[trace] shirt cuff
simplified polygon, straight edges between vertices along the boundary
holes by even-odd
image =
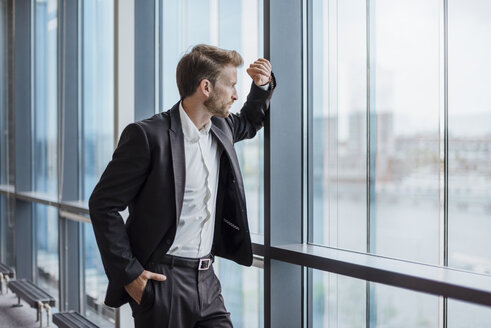
[[[270,83],[268,82],[267,84],[259,86],[258,87],[266,91],[270,90],[269,89],[269,87]]]

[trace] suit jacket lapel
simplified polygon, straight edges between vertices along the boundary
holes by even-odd
[[[169,137],[171,150],[174,179],[175,192],[176,212],[176,226],[177,226],[180,216],[182,208],[185,186],[185,163],[184,138],[180,119],[179,110],[179,102],[170,110],[171,125],[169,131]]]
[[[238,183],[241,192],[243,192],[243,186],[242,177],[240,173],[240,169],[237,156],[233,144],[223,131],[213,124],[212,123],[211,130],[216,137],[219,142],[223,147],[230,160],[232,167],[234,176]]]

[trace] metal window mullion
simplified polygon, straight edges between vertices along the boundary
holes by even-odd
[[[17,191],[28,191],[32,189],[32,132],[31,127],[32,81],[32,1],[19,2],[13,2],[13,29],[15,33],[13,37],[14,48],[13,71],[13,105],[15,116],[14,130],[15,176],[15,187]],[[34,275],[33,242],[32,203],[15,200],[15,246],[17,277],[33,279]]]
[[[160,76],[161,78],[160,70],[161,72],[160,65],[161,48],[160,39],[160,25],[158,24],[160,17],[160,0],[155,0],[154,5],[154,50],[154,89],[155,87],[154,94],[155,99],[154,102],[155,107],[154,109],[154,113],[159,113],[161,93],[160,91],[161,87],[161,83]]]
[[[157,90],[155,74],[158,74],[156,66],[156,60],[155,56],[157,51],[156,46],[156,28],[154,25],[156,17],[156,1],[147,1],[139,3],[134,7],[135,17],[135,47],[134,51],[135,79],[134,88],[135,120],[141,120],[154,115],[157,107],[156,100],[158,97],[154,94]]]
[[[81,311],[83,299],[80,285],[82,268],[80,264],[79,226],[78,222],[70,220],[63,216],[62,203],[68,201],[77,201],[81,194],[80,172],[82,153],[80,148],[81,118],[80,60],[81,62],[80,48],[81,40],[80,21],[81,1],[64,1],[60,0],[58,9],[59,49],[59,89],[62,93],[59,97],[59,125],[60,129],[59,152],[59,175],[58,206],[60,262],[60,310],[70,310]],[[77,152],[65,151],[68,149],[77,149]]]
[[[119,45],[119,27],[118,29],[119,21],[119,0],[114,0],[113,3],[114,12],[113,27],[113,45],[114,49],[113,51],[114,55],[113,70],[113,83],[114,87],[113,100],[114,107],[113,108],[113,148],[115,149],[117,144],[118,138],[119,129],[117,129],[119,117],[119,86],[118,82],[119,78],[119,51],[118,53]]]
[[[31,163],[30,167],[31,173],[31,181],[29,190],[34,190],[37,188],[35,174],[36,176],[37,156],[36,146],[37,141],[36,139],[37,135],[36,126],[36,87],[36,67],[35,63],[36,53],[36,0],[31,0],[30,3],[31,8],[30,11],[30,106],[31,136],[30,134],[31,142],[30,144],[31,148]],[[30,209],[32,218],[31,233],[32,246],[31,251],[32,261],[32,274],[34,282],[38,283],[38,273],[37,266],[38,268],[37,253],[37,234],[38,220],[36,208],[36,204],[32,204]]]
[[[444,30],[443,41],[444,62],[443,66],[444,72],[444,116],[444,123],[443,127],[444,131],[444,194],[443,209],[444,207],[443,228],[444,226],[443,233],[444,233],[443,240],[443,266],[449,266],[448,260],[449,256],[448,252],[449,236],[448,200],[449,200],[448,194],[449,174],[449,130],[448,113],[449,115],[448,106],[448,0],[443,0],[443,26]],[[443,317],[442,324],[443,328],[447,328],[448,322],[448,297],[443,297]]]
[[[271,328],[271,261],[269,252],[271,244],[271,183],[270,179],[271,175],[271,157],[270,134],[270,120],[268,115],[264,125],[264,165],[263,163],[264,171],[263,177],[264,189],[264,225],[263,229],[264,233],[264,268],[263,272],[264,294],[264,328]],[[264,41],[263,49],[264,57],[269,60],[271,59],[270,42],[270,0],[263,0],[263,43]]]
[[[36,147],[35,148],[37,134],[36,127],[36,90],[35,86],[36,78],[36,68],[35,64],[36,52],[36,0],[31,0],[30,3],[31,7],[30,24],[30,72],[31,70],[30,79],[30,113],[31,129],[32,133],[31,138],[32,138],[31,145],[32,162],[31,167],[31,191],[36,189],[35,169],[38,164],[36,160],[37,156]]]
[[[374,38],[374,32],[372,26],[373,13],[375,9],[375,2],[370,0],[366,0],[366,54],[367,58],[366,63],[367,83],[366,88],[367,92],[366,97],[367,114],[366,119],[367,157],[366,183],[367,191],[367,214],[366,218],[367,224],[367,232],[366,236],[367,240],[367,253],[372,253],[375,249],[375,179],[371,182],[375,175],[376,139],[376,120],[374,104],[375,99],[372,93],[372,89],[374,85],[375,78],[374,73],[374,49],[372,49]],[[374,285],[368,281],[366,283],[366,327],[372,327],[376,322],[376,313],[375,304]]]
[[[313,165],[314,167],[313,154],[314,150],[313,143],[313,131],[314,127],[313,122],[313,35],[313,0],[306,0],[305,8],[306,12],[304,16],[305,21],[303,25],[304,31],[304,50],[305,48],[303,63],[304,71],[303,75],[304,81],[304,93],[305,98],[304,105],[304,118],[306,121],[303,126],[305,130],[303,135],[304,139],[304,147],[306,147],[306,151],[304,151],[304,160],[303,165],[306,166],[306,174],[305,178],[303,194],[305,207],[304,212],[304,220],[307,224],[307,230],[304,234],[304,242],[310,243],[314,241],[313,230],[314,232],[314,218],[313,214],[314,192]],[[307,268],[305,285],[307,289],[305,295],[304,310],[306,318],[304,322],[308,328],[313,328],[313,308],[314,304],[313,293],[313,269]]]
[[[78,182],[79,198],[83,197],[85,193],[84,179],[83,178],[85,170],[84,126],[83,112],[84,106],[84,62],[83,58],[84,44],[84,4],[82,0],[78,0],[77,3],[77,43],[78,47],[77,52],[77,73],[78,87],[77,100],[78,104],[77,109],[78,123],[78,153],[80,154],[79,163],[80,169],[78,173]]]
[[[269,42],[270,46],[269,53],[279,85],[272,100],[269,116],[269,154],[269,193],[267,201],[269,201],[269,245],[265,245],[268,252],[271,245],[302,242],[302,215],[303,211],[302,192],[303,176],[302,167],[303,105],[302,56],[303,52],[302,35],[303,2],[295,0],[270,0],[269,5]],[[269,301],[270,319],[266,324],[274,327],[283,326],[302,327],[303,289],[303,271],[301,266],[293,265],[281,261],[271,260],[269,276],[270,282],[270,297]],[[290,41],[285,43],[285,38]],[[281,307],[275,306],[282,303]],[[288,153],[283,149],[289,149]]]

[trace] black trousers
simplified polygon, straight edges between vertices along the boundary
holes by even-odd
[[[160,263],[149,263],[146,269],[150,271],[163,274],[168,278],[164,281],[149,280],[145,288],[140,305],[130,298],[130,305],[132,309],[136,328],[202,328],[228,328],[233,327],[230,318],[230,313],[226,310],[221,292],[220,283],[213,270],[212,266],[207,270],[200,271],[192,268]]]

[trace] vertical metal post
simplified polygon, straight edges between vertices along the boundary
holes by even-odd
[[[271,263],[269,250],[271,245],[271,179],[271,166],[270,123],[269,115],[267,116],[264,126],[264,244],[265,248],[264,261],[264,268],[263,272],[264,276],[264,328],[271,328]],[[264,57],[271,61],[270,40],[271,31],[270,26],[270,0],[264,0],[263,5],[263,11],[264,49]]]
[[[80,54],[81,36],[80,26],[81,8],[79,1],[70,1],[60,0],[58,10],[59,48],[58,81],[59,96],[58,113],[59,140],[58,147],[59,166],[58,171],[59,201],[75,201],[79,199],[81,188],[80,176],[81,168],[81,151],[65,151],[74,149],[79,150],[80,116],[80,85],[81,77],[80,64],[81,58]],[[81,271],[82,271],[80,251],[80,224],[59,216],[59,226],[60,288],[60,294],[59,307],[61,311],[68,310],[83,311],[82,287],[80,283],[82,279]]]
[[[264,31],[269,30],[269,52],[270,57],[278,82],[278,86],[271,104],[269,128],[266,132],[267,153],[270,157],[265,175],[270,175],[266,201],[269,205],[267,216],[269,216],[268,230],[270,246],[302,242],[303,216],[304,205],[302,192],[303,178],[303,103],[304,87],[302,78],[303,70],[303,20],[303,2],[295,0],[269,0],[269,22]],[[268,325],[275,327],[300,327],[302,323],[303,291],[302,267],[270,260],[269,282],[270,294],[268,309],[270,314]],[[290,149],[286,153],[283,149]]]
[[[375,63],[376,59],[375,50],[375,32],[372,25],[375,20],[374,14],[375,10],[375,1],[367,0],[366,14],[367,70],[367,114],[366,118],[367,122],[367,214],[367,253],[374,252],[376,247],[375,243],[376,239],[375,231],[376,225],[376,155],[377,135],[375,99],[374,86],[375,88]],[[376,326],[376,307],[374,285],[367,281],[366,284],[366,327],[372,327]]]
[[[448,251],[449,238],[448,197],[449,192],[448,188],[449,182],[449,124],[448,120],[449,116],[448,105],[448,0],[443,0],[443,25],[444,33],[443,37],[444,57],[444,62],[443,66],[444,74],[444,122],[443,126],[444,134],[444,149],[443,153],[444,159],[444,183],[443,218],[443,266],[449,266],[448,260],[449,256]],[[448,324],[448,298],[444,296],[442,305],[443,307],[443,318],[442,322],[443,328],[446,328]]]
[[[31,56],[32,46],[31,42],[32,34],[32,1],[15,1],[13,5],[14,19],[13,26],[14,32],[14,69],[13,84],[14,90],[13,95],[15,119],[14,134],[16,171],[15,184],[16,191],[30,191],[32,187],[32,123],[31,119],[32,69],[32,61]],[[34,279],[34,273],[32,204],[16,200],[15,205],[16,218],[15,241],[17,274],[19,278]]]
[[[313,176],[314,168],[313,155],[314,151],[313,142],[313,131],[314,127],[313,116],[313,39],[313,0],[305,0],[305,11],[303,28],[304,32],[303,36],[304,40],[303,66],[304,72],[303,76],[304,80],[304,106],[303,110],[304,116],[303,132],[304,144],[304,177],[307,181],[304,181],[303,202],[305,204],[303,214],[304,220],[304,224],[307,224],[303,237],[303,242],[310,243],[314,241],[314,235],[313,230],[314,224],[314,181]],[[304,324],[309,328],[313,328],[313,269],[306,268],[306,281],[305,285],[307,289],[304,295],[306,302],[304,302],[304,310],[306,317]]]
[[[149,117],[153,115],[157,106],[155,102],[156,98],[155,94],[156,90],[155,80],[155,75],[158,74],[155,64],[156,45],[155,31],[155,15],[156,5],[155,1],[138,2],[138,6],[134,6],[135,20],[135,45],[134,49],[135,53],[134,57],[135,73],[135,87],[134,91],[135,97],[135,120],[141,120]]]

